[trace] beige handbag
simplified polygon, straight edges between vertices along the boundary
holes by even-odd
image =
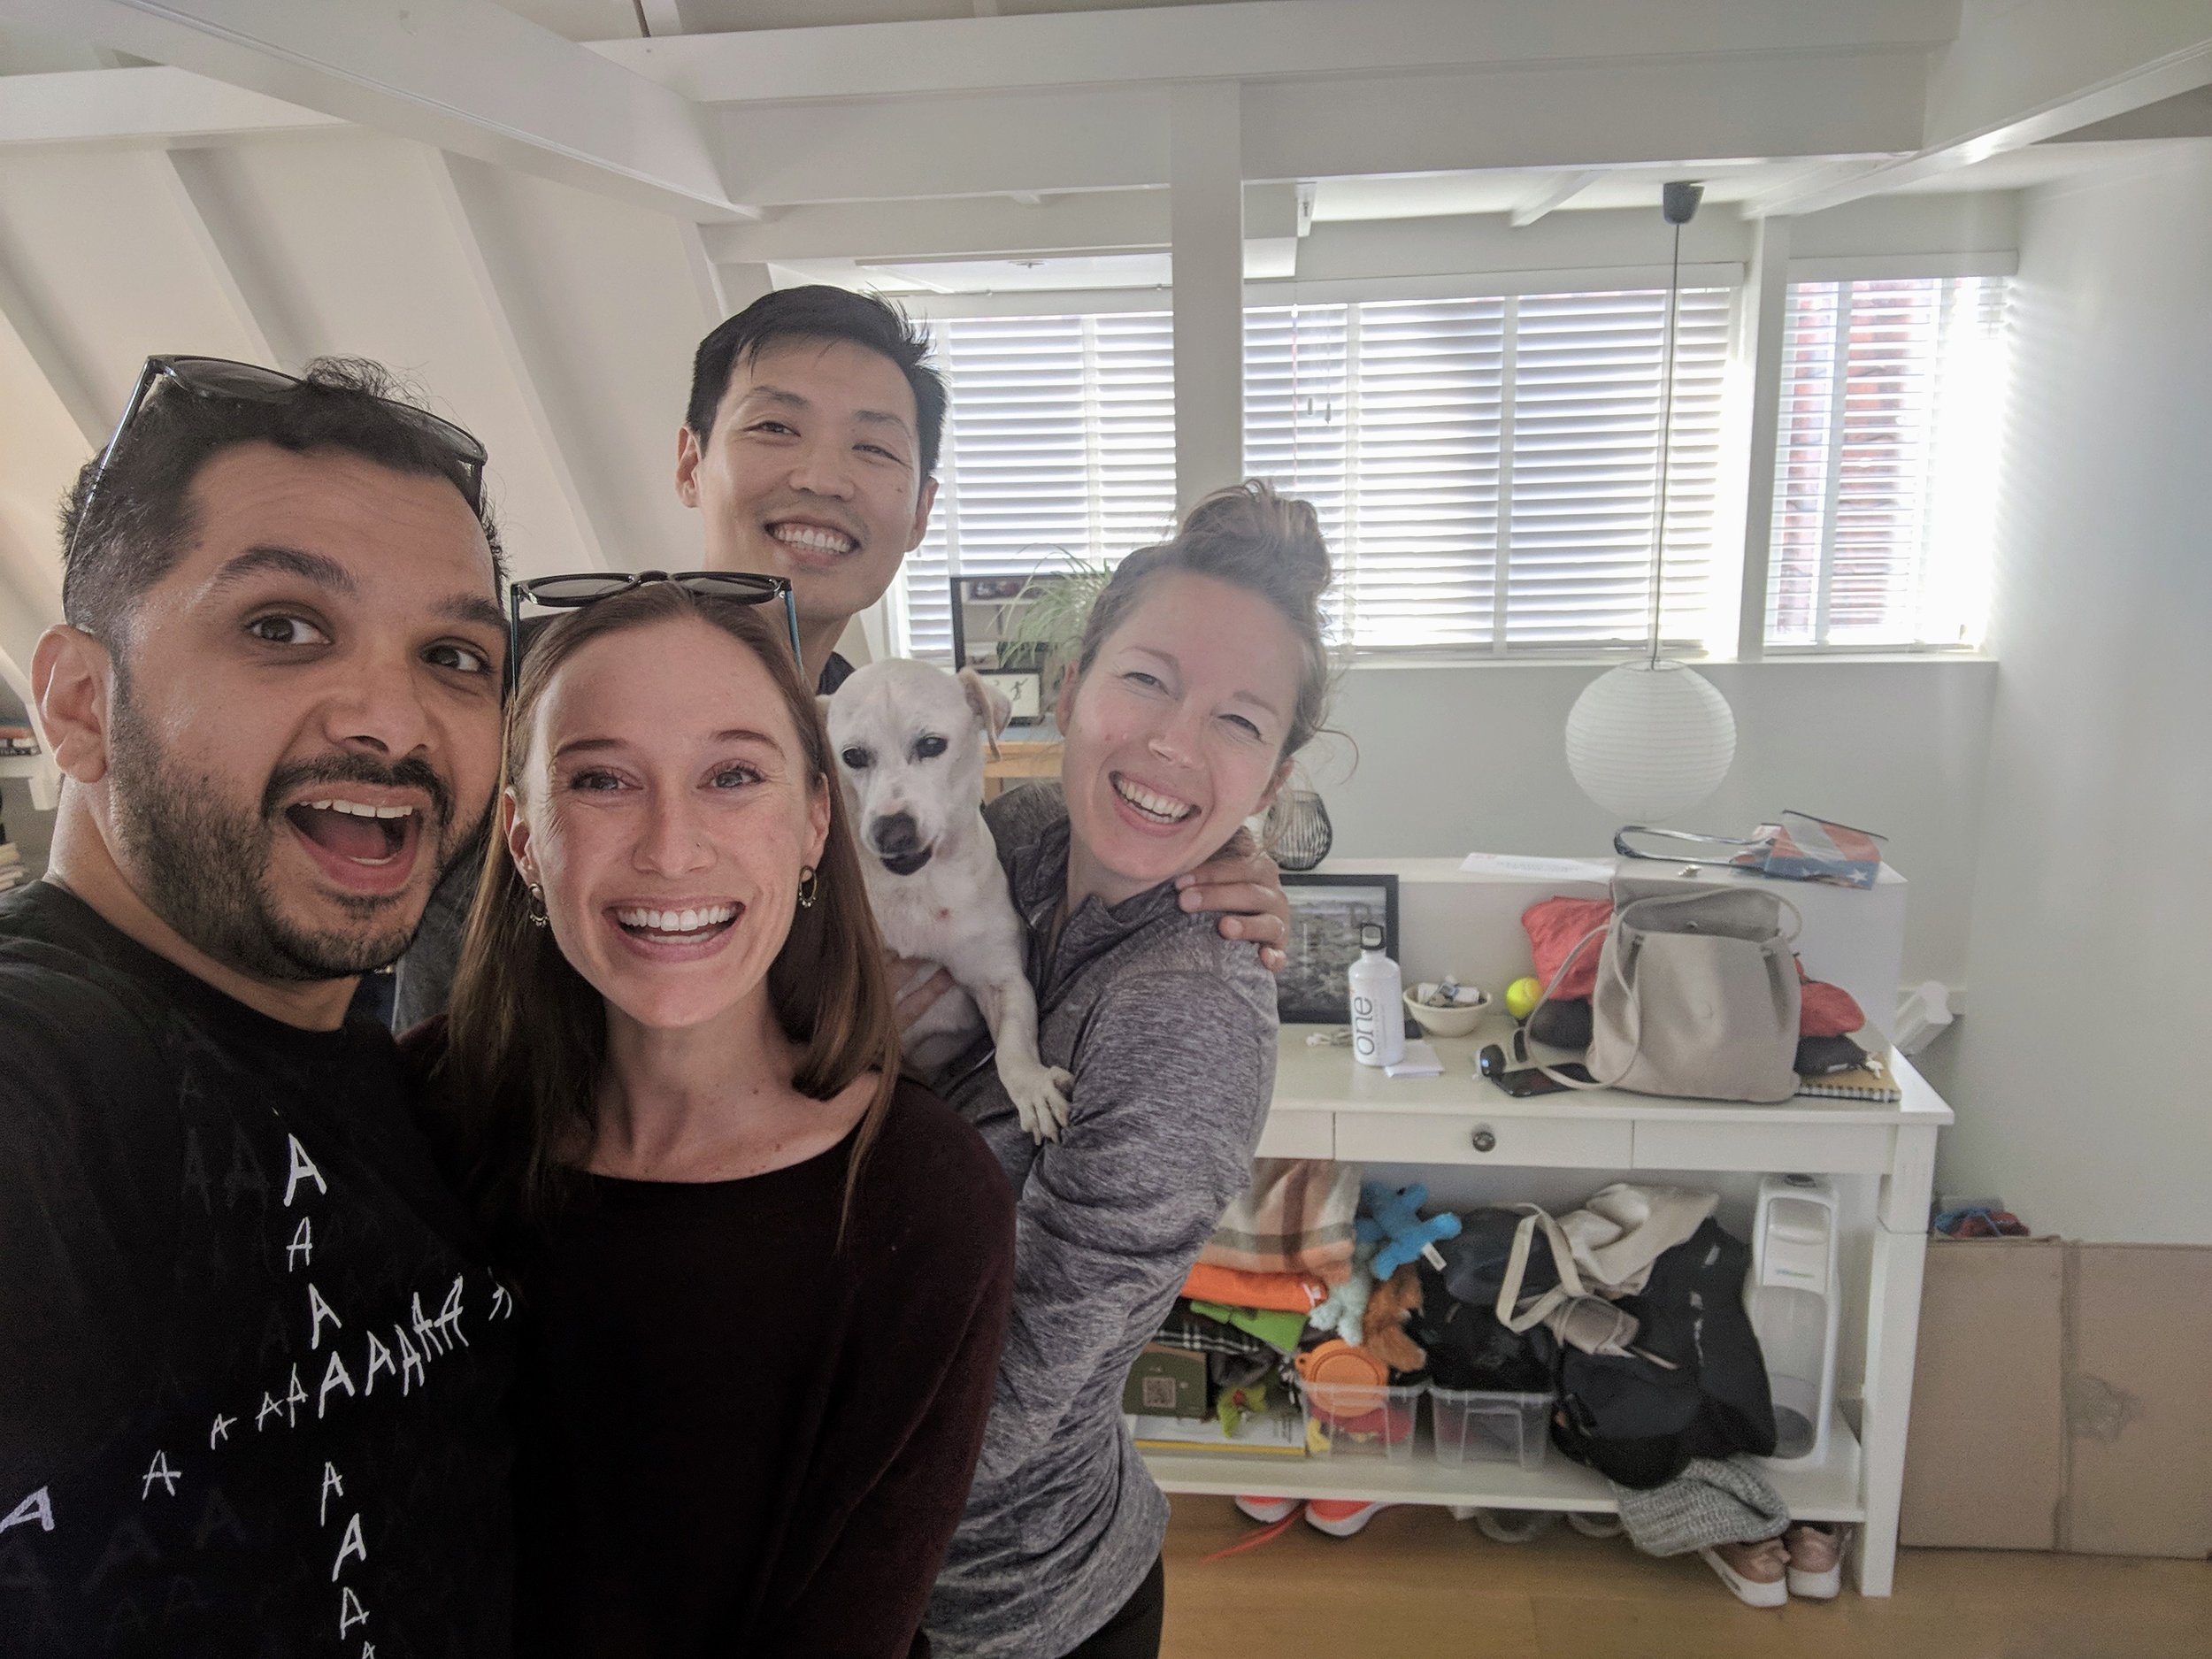
[[[1768,1103],[1788,1099],[1800,1086],[1794,1064],[1801,1012],[1801,985],[1793,949],[1798,917],[1794,905],[1760,888],[1616,879],[1612,920],[1578,941],[1546,990],[1548,1000],[1584,949],[1602,939],[1593,1008],[1593,1035],[1586,1063],[1589,1082],[1544,1068],[1554,1079],[1578,1088],[1615,1087],[1656,1095]],[[1786,911],[1793,926],[1783,932]]]

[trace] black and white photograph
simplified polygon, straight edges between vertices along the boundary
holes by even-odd
[[[1350,875],[1284,872],[1282,881],[1290,903],[1290,937],[1286,950],[1288,964],[1277,977],[1278,1017],[1284,1024],[1344,1024],[1348,1018],[1348,970],[1360,955],[1360,927],[1371,922],[1385,928],[1386,951],[1396,954],[1398,926],[1398,879],[1394,874]]]

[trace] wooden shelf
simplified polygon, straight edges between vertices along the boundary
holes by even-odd
[[[1151,1473],[1165,1492],[1218,1495],[1248,1494],[1353,1501],[1609,1513],[1617,1507],[1603,1478],[1552,1451],[1541,1469],[1525,1471],[1516,1463],[1469,1462],[1455,1468],[1436,1463],[1425,1422],[1410,1462],[1399,1463],[1365,1455],[1295,1458],[1220,1453],[1146,1450],[1142,1455]],[[1796,1519],[1856,1523],[1863,1520],[1858,1441],[1839,1413],[1832,1422],[1828,1451],[1821,1463],[1765,1463],[1763,1468]]]

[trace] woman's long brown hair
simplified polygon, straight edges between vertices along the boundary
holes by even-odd
[[[572,1196],[597,1135],[597,1087],[607,1049],[604,1000],[564,957],[549,928],[532,924],[528,887],[499,833],[492,833],[457,971],[443,1056],[430,1084],[450,1118],[466,1191],[488,1226],[499,1235],[550,1217]],[[771,1002],[786,1037],[799,1048],[793,1085],[804,1095],[826,1102],[873,1068],[879,1082],[856,1133],[843,1202],[848,1218],[862,1162],[879,1133],[896,1083],[901,1056],[894,999],[816,697],[803,681],[787,641],[759,608],[695,595],[672,582],[649,583],[566,615],[545,628],[526,658],[505,724],[502,782],[526,800],[543,781],[525,779],[535,712],[553,680],[583,646],[612,634],[690,618],[724,632],[766,667],[798,734],[809,787],[826,788],[832,810],[814,905],[800,908],[768,974]]]

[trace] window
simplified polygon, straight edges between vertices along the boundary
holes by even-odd
[[[1247,312],[1246,455],[1248,470],[1316,502],[1340,569],[1341,634],[1363,650],[1594,648],[1647,639],[1666,295],[1652,290],[1341,304]],[[1731,293],[1701,288],[1681,294],[1664,588],[1668,639],[1701,643],[1706,633]]]
[[[1662,289],[1255,309],[1246,315],[1246,470],[1317,503],[1340,571],[1338,636],[1362,650],[1594,649],[1647,638],[1666,298]],[[952,396],[933,527],[902,581],[907,649],[942,658],[949,650],[947,575],[1016,573],[1051,563],[1056,548],[1110,561],[1169,532],[1174,517],[1171,316],[1162,314],[940,321],[933,331]],[[1685,288],[1680,301],[1663,631],[1676,644],[1701,645],[1717,598],[1733,624],[1734,595],[1714,595],[1710,584],[1732,291]]]
[[[1927,278],[1793,284],[1790,292],[1783,368],[1765,634],[1770,647],[1867,649],[1978,643],[1985,604],[2002,394],[2008,281],[1997,278]]]
[[[951,651],[949,576],[1018,574],[1055,563],[1061,549],[1088,560],[1115,559],[1171,532],[1175,517],[1171,316],[1159,313],[1076,317],[941,320],[932,326],[937,363],[952,392],[939,466],[940,493],[927,538],[907,559],[902,579],[904,648],[911,655],[949,661]]]

